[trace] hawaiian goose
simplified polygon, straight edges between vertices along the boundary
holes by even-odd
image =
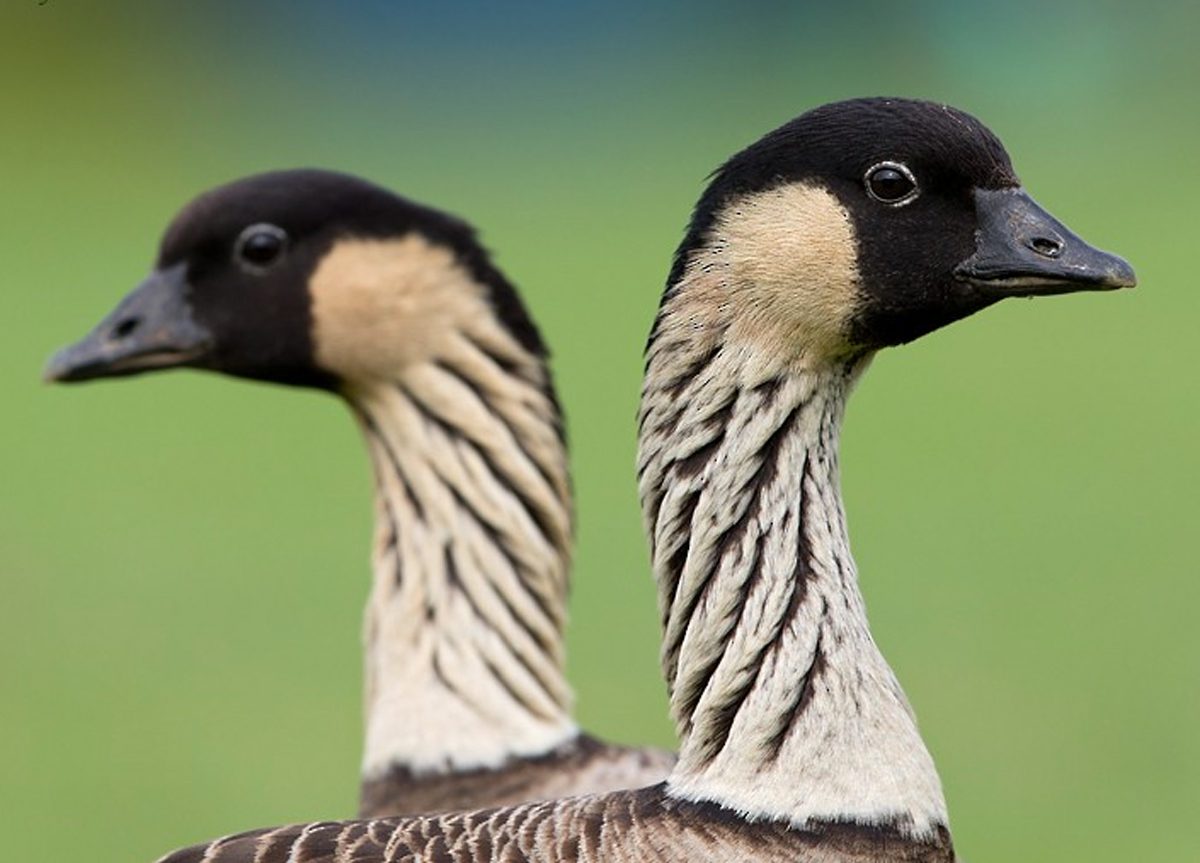
[[[347,400],[363,431],[375,469],[377,495],[373,585],[366,611],[366,740],[360,815],[373,816],[497,805],[644,785],[665,778],[673,758],[663,751],[624,749],[579,733],[570,715],[571,692],[564,675],[563,637],[572,534],[572,507],[562,423],[540,336],[513,288],[493,265],[466,224],[349,176],[319,171],[289,171],[252,177],[203,194],[180,213],[164,236],[156,271],[84,340],[53,357],[47,374],[70,382],[184,366],[332,390]]]
[[[871,99],[832,104],[800,116],[727,161],[704,192],[678,253],[648,345],[639,427],[639,484],[664,623],[663,661],[681,744],[680,759],[666,783],[644,789],[442,816],[312,824],[246,833],[175,853],[166,861],[541,861],[790,861],[953,861],[954,854],[939,780],[901,689],[870,635],[849,549],[838,481],[838,433],[847,396],[877,350],[913,339],[1007,297],[1131,287],[1135,275],[1125,261],[1087,246],[1023,192],[1001,143],[975,119],[951,108],[921,102]]]

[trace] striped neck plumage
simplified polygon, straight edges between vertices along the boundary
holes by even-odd
[[[343,391],[359,419],[373,462],[377,488],[373,586],[366,613],[366,740],[364,777],[375,778],[396,767],[419,773],[498,767],[511,758],[544,754],[578,733],[570,717],[571,693],[564,676],[563,631],[572,536],[570,491],[561,422],[544,363],[491,322],[479,331],[449,333],[432,359],[410,364],[394,377],[348,383]]]
[[[749,336],[725,320],[729,303],[692,303],[685,287],[668,293],[649,346],[639,431],[639,485],[664,625],[663,662],[681,745],[679,763],[669,782],[671,793],[688,799],[715,801],[748,817],[790,821],[800,828],[830,821],[894,826],[914,836],[927,836],[948,821],[940,783],[905,696],[871,636],[849,548],[838,478],[838,438],[845,400],[869,357],[816,361],[812,351],[799,351],[775,365],[761,347],[762,331]]]

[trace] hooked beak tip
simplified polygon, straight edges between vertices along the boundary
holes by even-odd
[[[64,348],[54,353],[48,360],[41,373],[41,381],[45,384],[69,382],[73,380],[73,365],[69,360],[70,348]]]
[[[1121,258],[1114,256],[1114,263],[1106,275],[1104,283],[1106,288],[1115,289],[1135,288],[1138,283],[1136,273],[1128,262]]]

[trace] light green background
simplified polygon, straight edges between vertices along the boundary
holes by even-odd
[[[1085,238],[1129,257],[1142,280],[1137,291],[1008,303],[876,360],[849,410],[842,464],[853,537],[876,634],[913,700],[945,783],[957,845],[970,861],[1195,861],[1200,840],[1200,643],[1196,546],[1200,460],[1197,370],[1200,55],[1194,4],[840,4],[834,13],[781,3],[543,6],[285,2],[114,4],[11,0],[0,11],[0,418],[0,857],[11,860],[145,861],[174,846],[241,828],[352,813],[360,741],[358,628],[368,580],[369,472],[351,422],[333,399],[187,372],[66,389],[40,385],[39,369],[52,349],[79,336],[146,272],[164,222],[198,190],[258,170],[308,164],[349,170],[471,219],[529,302],[550,344],[569,423],[581,520],[569,650],[582,723],[608,738],[669,744],[653,600],[631,473],[642,346],[674,247],[706,174],[734,150],[806,108],[840,97],[881,93],[941,98],[978,114],[1003,137],[1031,193]]]

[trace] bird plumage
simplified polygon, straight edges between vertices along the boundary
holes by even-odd
[[[916,842],[889,825],[823,824],[803,831],[775,822],[748,823],[737,814],[710,803],[681,800],[660,785],[631,791],[419,818],[344,822],[320,822],[247,832],[179,851],[161,859],[160,863],[284,863],[348,863],[384,861],[435,861],[439,863],[484,863],[488,861],[555,863],[613,863],[619,861],[666,863],[733,863],[738,860],[763,863],[950,863],[954,858],[947,833]]]
[[[326,863],[423,860],[576,863],[580,861],[938,861],[955,860],[940,783],[899,684],[872,638],[849,547],[838,479],[838,440],[846,399],[876,351],[920,336],[1006,297],[1132,286],[1133,272],[1122,260],[1091,248],[1038,207],[1021,189],[998,140],[975,119],[944,105],[873,98],[829,105],[801,116],[729,160],[702,197],[674,264],[649,341],[639,421],[638,483],[664,626],[663,664],[680,741],[680,759],[663,785],[489,810],[385,821],[311,824],[245,834],[175,853],[167,862],[301,860]]]

